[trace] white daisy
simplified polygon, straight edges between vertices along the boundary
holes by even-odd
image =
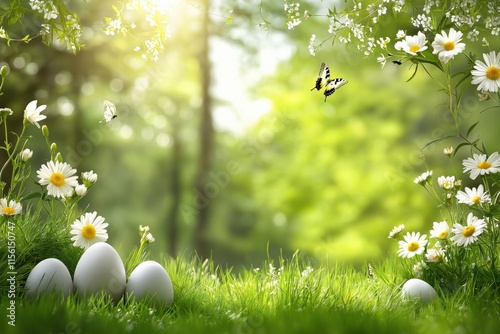
[[[446,63],[456,55],[464,51],[465,47],[465,43],[458,43],[461,41],[463,34],[459,31],[455,31],[455,29],[451,28],[448,35],[444,30],[440,34],[436,34],[435,40],[433,41],[432,45],[434,49],[433,54],[438,54],[438,57],[441,62]]]
[[[470,212],[467,218],[466,226],[456,223],[451,231],[455,234],[451,239],[455,245],[462,246],[467,246],[477,241],[479,235],[483,233],[486,227],[485,219],[480,219],[476,217]]]
[[[476,179],[478,175],[483,175],[491,173],[496,173],[500,171],[500,156],[497,152],[493,152],[486,160],[486,154],[473,154],[473,158],[468,158],[463,161],[464,170],[462,171],[465,173],[470,171],[470,177],[472,180]]]
[[[68,197],[73,194],[73,188],[78,185],[77,176],[72,176],[77,172],[68,163],[56,161],[55,164],[52,160],[46,164],[41,166],[41,167],[37,172],[39,179],[39,184],[43,185],[47,185],[48,195],[60,198]]]
[[[454,176],[450,176],[444,177],[446,176],[440,176],[437,181],[438,181],[438,185],[443,188],[448,190],[454,188],[455,178]]]
[[[398,251],[398,255],[401,257],[411,258],[415,255],[421,254],[424,250],[427,243],[426,235],[420,236],[420,232],[411,232],[413,233],[408,232],[404,237],[404,241],[398,241],[400,249]]]
[[[402,225],[396,226],[390,231],[388,238],[395,238],[397,236],[404,230],[405,226],[404,224],[400,224]]]
[[[457,191],[456,198],[458,199],[458,203],[461,203],[471,205],[479,204],[484,203],[491,203],[491,199],[489,195],[484,191],[484,187],[481,183],[476,189],[475,187],[471,189],[467,187],[465,188],[465,192],[461,191]]]
[[[22,208],[21,204],[13,200],[8,201],[6,198],[2,198],[1,200],[0,198],[0,216],[10,216],[19,214],[22,210]]]
[[[426,37],[423,33],[419,31],[417,35],[411,36],[407,36],[401,41],[396,42],[395,47],[396,50],[403,50],[407,53],[416,56],[417,52],[421,52],[427,49],[427,41]]]
[[[103,242],[107,241],[108,237],[106,229],[108,225],[105,221],[103,217],[97,216],[97,212],[93,212],[91,213],[87,213],[83,215],[72,224],[70,233],[74,236],[70,239],[74,242],[73,246],[80,247],[86,249],[95,243],[99,242]]]
[[[493,50],[488,54],[483,54],[484,62],[477,60],[475,62],[474,70],[471,71],[472,77],[472,84],[478,85],[477,90],[484,92],[492,92],[497,93],[499,89],[500,85],[500,51],[497,55]]]
[[[28,122],[35,125],[39,128],[40,128],[39,121],[46,119],[46,115],[40,115],[41,112],[46,109],[46,105],[41,105],[37,107],[37,100],[34,100],[29,103],[26,107],[24,113],[24,119]]]
[[[440,250],[436,248],[431,248],[433,249],[428,249],[426,253],[426,261],[429,262],[438,262],[441,260],[442,256],[442,254]]]
[[[448,236],[450,231],[450,227],[446,221],[441,221],[443,222],[433,222],[433,228],[430,232],[431,238],[446,239]]]
[[[424,186],[426,183],[430,182],[432,175],[432,171],[427,171],[425,172],[416,178],[414,179],[414,183],[419,184]]]

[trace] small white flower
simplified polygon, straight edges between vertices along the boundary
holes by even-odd
[[[470,212],[467,218],[466,226],[456,223],[451,231],[455,234],[451,239],[454,243],[456,245],[465,247],[477,241],[478,237],[483,233],[486,227],[485,221],[476,217]]]
[[[418,261],[413,267],[413,271],[415,275],[415,277],[419,278],[423,277],[423,273],[426,268],[427,268],[427,264],[423,261]]]
[[[427,243],[426,236],[425,234],[421,236],[419,232],[408,232],[404,237],[404,241],[398,241],[400,249],[398,250],[398,254],[400,257],[409,258],[419,254],[422,254],[424,250]]]
[[[453,188],[454,186],[455,178],[454,176],[450,176],[444,177],[446,176],[440,176],[437,181],[438,181],[438,184],[440,187],[448,190]]]
[[[432,175],[432,171],[427,171],[425,172],[416,178],[414,179],[414,183],[419,184],[423,186],[427,183],[430,183]]]
[[[41,105],[37,107],[37,100],[34,100],[29,103],[26,107],[24,113],[24,119],[32,124],[36,125],[39,129],[40,128],[39,121],[46,119],[46,116],[40,114],[42,111],[46,109],[46,105]]]
[[[484,191],[484,187],[481,183],[476,189],[475,187],[471,189],[467,187],[465,188],[465,192],[461,191],[457,191],[456,198],[458,199],[458,203],[461,203],[471,205],[486,203],[491,203],[491,199],[489,195]]]
[[[427,49],[426,45],[427,41],[426,37],[423,33],[419,31],[417,35],[411,36],[406,36],[404,40],[398,41],[395,45],[395,50],[403,50],[407,53],[416,56],[417,52],[421,52]]]
[[[402,39],[405,38],[406,34],[406,32],[402,30],[400,30],[396,33],[398,34],[396,35],[398,39]]]
[[[386,60],[387,61],[385,56],[382,53],[380,57],[377,57],[377,62],[381,65],[381,69],[382,67],[383,69],[386,64]]]
[[[4,117],[11,116],[13,113],[13,111],[9,108],[0,108],[0,117]]]
[[[428,249],[426,255],[426,261],[429,262],[439,262],[441,259],[442,258],[442,254],[440,250],[436,248],[430,248],[432,249]]]
[[[477,178],[477,176],[492,173],[496,173],[500,171],[500,156],[497,152],[493,152],[486,160],[486,154],[473,154],[473,157],[463,160],[463,164],[464,168],[463,173],[470,172],[470,178],[473,180]]]
[[[433,228],[430,232],[431,238],[446,239],[448,236],[450,232],[450,228],[447,222],[445,221],[441,221],[443,222],[433,222]]]
[[[87,187],[83,184],[78,184],[75,188],[75,192],[77,196],[82,197],[86,195],[87,191]]]
[[[453,147],[448,147],[443,149],[443,154],[444,154],[449,157],[453,154]]]
[[[388,238],[395,238],[397,236],[404,230],[405,226],[404,224],[400,224],[402,225],[396,226],[390,231]]]
[[[20,154],[21,159],[23,162],[27,162],[33,155],[33,151],[29,149],[24,149]]]
[[[22,210],[22,208],[21,204],[13,200],[8,201],[7,198],[1,198],[0,201],[0,216],[10,216],[20,214]]]
[[[108,237],[106,229],[108,225],[105,221],[103,217],[97,215],[97,211],[92,213],[87,213],[83,215],[72,224],[70,233],[74,236],[70,239],[74,242],[73,246],[80,247],[86,249],[95,243],[99,242],[103,242],[107,241]]]
[[[448,35],[443,29],[442,34],[436,34],[435,40],[432,44],[434,49],[433,54],[438,54],[438,57],[441,62],[446,63],[456,55],[464,51],[465,47],[465,43],[460,43],[463,35],[461,31],[457,31],[453,28],[451,28]]]
[[[92,184],[97,182],[98,176],[98,175],[91,170],[91,171],[86,172],[82,173],[82,179],[85,181],[87,181]]]
[[[497,93],[500,87],[500,53],[497,54],[493,51],[488,54],[483,54],[484,62],[477,60],[475,62],[474,70],[471,71],[472,76],[472,84],[478,85],[477,90],[484,92],[490,92]]]

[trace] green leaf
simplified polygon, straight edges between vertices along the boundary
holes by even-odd
[[[415,71],[414,72],[411,76],[406,82],[408,82],[413,79],[416,74],[418,69],[418,65],[420,64],[416,63]]]
[[[475,123],[470,126],[466,133],[466,137],[468,137],[471,132],[479,123],[479,121]]]
[[[461,148],[467,146],[474,146],[474,144],[478,141],[471,143],[467,142],[459,143],[461,144],[457,145],[456,149],[454,151],[453,156],[457,156],[456,155]]]
[[[449,136],[445,136],[434,139],[425,145],[421,150],[422,151],[423,151],[430,146],[438,142],[440,142],[451,138],[455,138],[457,136],[453,135],[447,135]]]
[[[34,192],[22,198],[21,201],[22,202],[32,199],[39,199],[43,198],[43,193],[39,192]]]

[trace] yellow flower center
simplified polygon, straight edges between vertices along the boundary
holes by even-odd
[[[419,49],[420,51],[420,46],[418,45],[414,45],[410,47],[409,50],[409,51],[414,53],[418,51]]]
[[[475,227],[471,225],[472,226],[468,226],[464,228],[462,232],[463,236],[468,237],[470,237],[475,231]]]
[[[442,232],[438,234],[438,238],[443,239],[447,237],[448,236],[448,232],[446,231],[442,231]]]
[[[81,233],[82,235],[85,239],[92,240],[96,235],[96,230],[94,226],[92,225],[85,225],[82,229]]]
[[[454,50],[455,46],[454,42],[450,41],[446,41],[448,42],[445,42],[443,46],[446,51]]]
[[[4,207],[3,209],[2,207],[2,212],[6,215],[11,215],[15,214],[15,210],[11,207]]]
[[[479,169],[489,169],[491,167],[491,163],[486,161],[485,161],[478,163],[477,166]]]
[[[487,69],[486,73],[486,77],[491,80],[498,80],[500,77],[500,70],[498,67],[494,66],[491,66]]]
[[[449,189],[453,188],[453,182],[447,181],[446,180],[443,184],[443,186],[445,189]]]
[[[407,249],[408,251],[412,252],[416,251],[419,247],[419,246],[418,242],[413,241],[408,244]]]
[[[59,187],[65,184],[65,179],[64,175],[58,172],[54,172],[50,177],[50,182],[54,185],[58,187]]]
[[[471,198],[471,201],[475,204],[476,204],[480,203],[481,197],[479,196],[475,196]]]

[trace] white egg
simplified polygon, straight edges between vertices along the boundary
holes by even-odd
[[[414,300],[420,300],[424,302],[429,302],[436,298],[437,298],[437,293],[433,287],[426,282],[419,279],[414,278],[409,280],[404,284],[402,288],[402,292],[403,298]]]
[[[168,306],[172,305],[174,298],[174,292],[171,280],[166,270],[158,262],[152,261],[145,261],[137,266],[131,273],[127,283],[126,292],[127,298],[134,298],[137,300],[146,300],[153,299],[158,306],[164,305]]]
[[[48,258],[38,263],[33,269],[27,278],[25,286],[26,292],[29,298],[32,299],[41,295],[42,294],[47,295],[53,293],[58,294],[62,294],[66,297],[71,294],[73,288],[73,284],[70,273],[64,263],[57,259],[53,258]]]
[[[102,242],[98,242],[89,247],[81,257],[75,269],[74,278],[74,286],[77,293],[82,297],[87,297],[91,295],[104,293],[112,297],[115,302],[120,300],[124,293],[126,285],[126,277],[123,263],[119,255],[113,247],[106,243]]]

